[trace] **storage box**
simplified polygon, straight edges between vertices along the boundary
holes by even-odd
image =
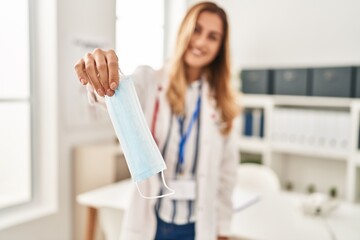
[[[309,83],[308,70],[306,69],[283,69],[279,70],[274,70],[274,94],[285,95],[309,95]]]
[[[356,98],[360,98],[360,67],[357,67],[356,70],[355,87],[354,85],[355,89],[355,93],[354,97]]]
[[[272,93],[271,88],[271,78],[270,71],[268,70],[243,70],[241,73],[242,89],[241,89],[243,93],[254,94],[268,94]]]
[[[312,93],[312,95],[317,96],[340,97],[351,97],[351,67],[337,67],[335,68],[319,68],[313,69]]]

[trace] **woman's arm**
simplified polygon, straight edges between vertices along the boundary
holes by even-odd
[[[88,97],[89,103],[100,107],[106,110],[105,95],[113,96],[116,89],[120,81],[118,58],[115,52],[112,50],[107,51],[99,49],[95,49],[92,53],[88,53],[76,63],[75,70],[78,78],[83,85],[87,85]],[[139,66],[132,75],[137,94],[143,109],[144,110],[147,97],[150,89],[149,82],[150,79],[154,78],[154,71],[151,67],[145,66]]]

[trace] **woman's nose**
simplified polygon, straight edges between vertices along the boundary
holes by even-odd
[[[206,38],[205,34],[200,34],[195,38],[194,43],[194,45],[197,47],[201,47],[205,45],[206,43]]]

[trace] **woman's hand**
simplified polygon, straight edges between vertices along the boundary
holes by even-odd
[[[97,48],[92,53],[88,53],[75,64],[75,70],[78,78],[83,85],[90,83],[99,95],[103,97],[104,95],[112,96],[114,95],[114,91],[117,87],[119,83],[118,60],[116,53],[112,50],[105,51]]]

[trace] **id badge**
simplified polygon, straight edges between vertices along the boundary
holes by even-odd
[[[195,200],[196,194],[196,184],[194,180],[171,180],[169,183],[169,187],[175,191],[175,193],[169,196],[170,199],[175,200]]]

